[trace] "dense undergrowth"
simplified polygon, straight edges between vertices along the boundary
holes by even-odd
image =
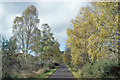
[[[81,72],[80,73],[80,77],[83,78],[118,78],[120,75],[120,67],[118,63],[118,60],[116,59],[105,59],[105,60],[90,62],[92,63],[86,63],[83,67]]]
[[[4,67],[2,69],[3,71],[2,78],[34,78],[38,75],[42,75],[40,76],[44,75],[43,79],[45,76],[48,76],[44,74],[47,73],[48,73],[50,70],[52,74],[52,70],[53,71],[61,64],[55,63],[53,63],[45,65],[44,66],[41,62],[40,64],[39,61],[38,57],[34,57],[30,55],[29,56],[29,57],[27,61],[24,60],[24,58],[20,60],[19,58],[16,58],[16,60],[14,59],[13,61],[13,58],[6,60],[6,64],[4,63],[2,67]],[[3,59],[4,61],[4,58]]]
[[[120,78],[120,66],[118,60],[118,58],[116,57],[112,58],[108,58],[98,61],[96,61],[88,62],[84,64],[82,69],[78,69],[78,70],[74,68],[73,67],[72,65],[71,67],[69,63],[68,67],[76,78],[80,78],[80,79],[84,78],[82,79],[87,78]]]

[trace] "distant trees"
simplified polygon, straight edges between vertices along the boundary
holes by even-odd
[[[98,61],[104,58],[105,58],[109,57],[112,53],[113,52],[114,54],[118,54],[118,43],[119,39],[118,39],[120,36],[118,36],[119,31],[118,30],[118,11],[117,6],[118,8],[118,3],[109,3],[111,2],[104,3],[106,2],[96,3],[92,2],[91,5],[92,6],[82,7],[79,13],[74,20],[71,21],[73,28],[74,29],[68,28],[67,31],[68,38],[67,43],[67,48],[68,46],[71,50],[71,62],[74,66],[78,66],[80,69],[80,64],[81,66],[87,62],[96,61],[96,60]]]
[[[52,53],[54,53],[50,56],[52,56],[52,62],[57,63],[57,64],[62,63],[62,59],[61,52],[59,48],[60,48],[60,45],[56,40],[55,43],[52,47],[53,51]]]
[[[63,56],[62,54],[63,60],[67,65],[69,65],[71,64],[71,59],[70,48],[66,48],[66,51],[65,49]]]

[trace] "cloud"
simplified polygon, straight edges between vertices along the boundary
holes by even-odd
[[[12,14],[10,15],[5,16],[5,14],[2,19],[2,35],[6,37],[6,38],[10,38],[8,37],[12,36],[12,30],[13,22],[16,16],[20,16],[20,14]],[[9,18],[9,19],[8,20],[8,18]]]
[[[19,2],[21,3],[15,2],[17,3],[11,2],[3,2],[2,5],[2,14],[0,14],[2,17],[0,23],[1,24],[0,31],[0,35],[1,33],[4,37],[9,38],[12,36],[12,30],[13,22],[16,16],[21,16],[23,11],[30,5],[35,4],[36,3],[27,3]]]
[[[0,1],[0,34],[2,34],[2,3]]]
[[[37,4],[38,6],[39,15],[42,21],[42,17],[43,18],[47,20],[47,22],[56,24],[70,21],[70,20],[76,16],[81,6],[85,4],[86,3],[57,3],[53,2],[55,3],[39,3]]]
[[[1,31],[2,29],[2,34],[3,34],[8,37],[10,37],[12,35],[12,31],[13,21],[16,16],[21,16],[23,11],[30,5],[35,5],[37,9],[39,14],[40,22],[39,28],[41,29],[41,25],[45,23],[48,23],[50,25],[51,29],[51,30],[54,34],[55,39],[57,39],[61,46],[60,47],[61,50],[64,50],[65,48],[65,44],[67,39],[66,30],[69,27],[71,27],[71,25],[70,21],[75,18],[76,15],[78,14],[80,7],[87,5],[89,3],[79,3],[63,2],[36,2],[38,3],[32,2],[9,2],[5,3],[6,2],[2,3],[2,28],[0,28]]]
[[[52,3],[37,3],[39,14],[40,19],[41,23],[39,24],[48,23],[52,29],[52,33],[53,32],[55,37],[59,42],[61,45],[61,50],[64,50],[66,41],[67,39],[66,31],[67,27],[71,27],[71,25],[70,21],[75,18],[75,17],[78,13],[80,9],[80,7],[84,6],[85,5],[87,4],[85,3],[69,3],[71,2],[67,3],[60,2],[56,3],[58,2],[54,3],[56,2]]]

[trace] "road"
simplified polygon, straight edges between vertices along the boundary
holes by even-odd
[[[63,64],[49,77],[49,79],[52,78],[68,78],[74,80],[78,80],[76,79],[75,78],[70,70],[67,68],[65,64]]]

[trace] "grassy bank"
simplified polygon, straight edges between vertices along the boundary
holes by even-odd
[[[56,66],[55,69],[46,70],[44,73],[39,75],[35,76],[35,78],[47,78],[55,72],[59,67],[60,66]]]

